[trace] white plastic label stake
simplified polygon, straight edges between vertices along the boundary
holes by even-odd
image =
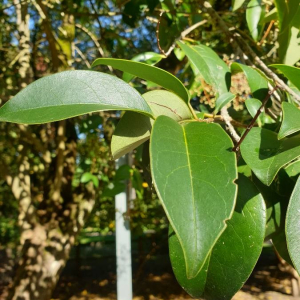
[[[127,211],[127,207],[128,203],[127,198],[127,192],[125,189],[123,192],[115,196],[115,204],[116,240],[116,251],[117,273],[117,300],[132,300],[132,273],[131,250],[131,239],[130,224],[128,219],[124,217]],[[117,168],[127,163],[127,156],[124,156],[116,161]]]

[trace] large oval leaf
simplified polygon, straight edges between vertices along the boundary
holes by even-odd
[[[185,290],[193,297],[216,300],[230,300],[234,295],[243,285],[251,273],[258,259],[262,249],[264,237],[266,217],[266,211],[264,201],[261,195],[255,186],[250,180],[241,175],[237,182],[239,189],[236,207],[232,217],[227,223],[227,228],[221,236],[214,247],[210,256],[207,260],[204,267],[196,277],[192,279],[186,278],[186,273],[183,252],[176,234],[170,230],[169,241],[169,251],[173,270],[178,281]]]
[[[198,122],[193,122],[181,126],[175,121],[165,116],[161,116],[156,119],[152,131],[150,143],[151,170],[156,190],[164,208],[168,218],[180,241],[185,257],[187,277],[192,278],[198,274],[217,240],[226,227],[225,221],[231,217],[234,209],[237,187],[234,182],[237,176],[236,155],[231,151],[232,141],[222,128],[217,124],[210,124]]]
[[[300,110],[292,104],[285,102],[282,103],[283,116],[283,120],[278,135],[278,139],[281,139],[296,132],[300,131]]]
[[[117,69],[131,74],[136,76],[153,82],[163,87],[168,90],[172,91],[180,97],[187,103],[189,102],[189,94],[185,87],[179,79],[168,72],[155,66],[151,66],[141,62],[138,62],[121,59],[100,58],[93,61],[92,67],[100,65],[109,65]]]
[[[31,84],[6,103],[0,110],[0,121],[30,124],[34,124],[50,122],[61,120],[92,112],[104,110],[130,110],[140,112],[148,116],[152,116],[152,112],[148,104],[136,90],[116,77],[102,73],[91,71],[67,71],[45,77],[38,80]]]
[[[253,171],[258,178],[265,184],[269,186],[271,184],[279,170],[288,163],[300,156],[300,137],[298,136],[291,138],[287,138],[279,141],[275,132],[266,129],[258,128],[252,128],[251,130],[241,145],[241,154],[245,161]]]
[[[286,221],[286,234],[288,249],[290,256],[294,266],[300,275],[300,254],[299,250],[300,240],[300,221],[299,223],[300,217],[300,176],[298,179],[292,194],[290,200],[287,212]]]
[[[265,77],[264,77],[258,72],[254,69],[248,66],[242,64],[236,63],[232,63],[231,68],[231,70],[233,74],[235,73],[242,72],[244,73],[246,77],[252,94],[254,98],[256,98],[260,100],[264,100],[268,92],[268,82]]]
[[[178,44],[185,53],[188,58],[197,69],[206,82],[213,87],[218,92],[219,96],[229,91],[231,79],[230,71],[228,67],[224,61],[211,49],[203,45],[191,46],[187,45],[182,42],[178,42]]]
[[[115,160],[116,159],[131,151],[149,139],[153,121],[149,117],[133,112],[126,112],[118,124],[112,138],[111,147],[112,154]],[[158,117],[160,115],[165,115],[177,121],[180,121],[193,118],[192,117],[190,110],[184,101],[176,95],[170,92],[162,90],[155,90],[143,94],[143,97],[146,101],[152,110],[154,117]]]

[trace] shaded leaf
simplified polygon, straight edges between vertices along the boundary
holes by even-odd
[[[230,87],[230,71],[228,67],[224,61],[211,49],[203,45],[191,46],[187,45],[182,42],[178,42],[178,44],[185,53],[188,58],[197,69],[206,82],[210,85],[221,95],[228,92]]]
[[[102,73],[91,71],[67,71],[45,77],[38,80],[31,84],[6,103],[0,110],[0,121],[30,124],[35,124],[51,122],[69,118],[88,113],[104,110],[131,110],[143,113],[148,116],[152,116],[152,112],[146,101],[142,97],[136,90],[116,77]]]
[[[156,119],[152,131],[150,143],[151,170],[155,187],[169,220],[179,239],[184,253],[187,277],[192,278],[198,274],[208,257],[211,250],[226,226],[225,221],[231,217],[235,204],[237,187],[234,183],[237,173],[236,159],[235,154],[231,151],[232,141],[222,128],[218,124],[193,122],[181,126],[175,121],[165,116],[161,116]],[[209,209],[206,208],[209,202]]]
[[[153,121],[149,117],[133,112],[126,112],[119,122],[112,138],[111,147],[112,154],[115,160],[116,159],[131,151],[149,139]],[[165,115],[177,121],[189,119],[192,117],[189,108],[183,100],[176,95],[170,92],[161,90],[146,92],[143,97],[153,111],[154,116]]]
[[[282,106],[283,116],[283,120],[278,135],[278,139],[281,139],[296,132],[300,131],[300,110],[292,104],[283,101]]]
[[[174,76],[170,73],[164,70],[157,67],[148,65],[144,63],[120,59],[100,58],[93,61],[92,67],[100,65],[109,65],[119,70],[129,73],[133,75],[153,82],[176,94],[180,97],[187,103],[189,102],[189,96],[188,92],[185,87],[179,79]]]
[[[241,153],[243,158],[258,178],[265,184],[269,186],[271,184],[279,170],[284,166],[299,156],[300,156],[300,137],[298,136],[291,138],[287,138],[279,141],[275,132],[266,129],[258,128],[252,128],[251,130],[241,145]]]
[[[204,267],[196,277],[192,279],[186,278],[186,273],[183,252],[178,239],[174,231],[170,227],[169,242],[169,251],[173,270],[178,281],[185,290],[193,297],[216,300],[221,300],[231,299],[234,295],[243,285],[251,273],[258,259],[261,252],[264,238],[266,217],[266,210],[263,198],[253,183],[243,175],[239,175],[237,183],[239,188],[237,199],[236,207],[232,217],[227,223],[227,227],[217,242],[212,251],[210,256],[207,260]]]
[[[300,254],[299,250],[300,238],[300,224],[299,220],[300,216],[300,176],[298,179],[290,199],[287,211],[286,220],[286,236],[288,249],[291,259],[296,270],[300,275]]]

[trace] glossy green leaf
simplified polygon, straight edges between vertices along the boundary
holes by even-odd
[[[238,9],[244,4],[245,0],[233,0],[232,3],[232,10],[234,11]]]
[[[300,110],[292,104],[283,101],[282,106],[283,116],[283,120],[278,135],[278,139],[281,139],[296,132],[300,131]]]
[[[178,44],[185,53],[191,62],[197,69],[206,82],[210,85],[221,95],[228,92],[230,87],[230,71],[228,67],[224,61],[211,49],[203,45],[191,46],[187,45],[182,42],[178,42]]]
[[[237,176],[236,155],[231,151],[232,141],[222,128],[217,124],[197,122],[191,122],[181,126],[175,121],[165,116],[161,116],[156,119],[152,131],[150,143],[151,171],[155,187],[169,220],[179,239],[183,250],[186,264],[187,277],[192,278],[196,276],[203,266],[211,250],[226,226],[225,221],[230,218],[234,210],[237,187],[234,182]]]
[[[234,295],[243,285],[251,273],[258,259],[261,252],[264,238],[266,218],[266,210],[263,198],[253,183],[245,177],[241,175],[237,182],[239,189],[235,210],[231,219],[227,223],[227,227],[215,245],[210,256],[207,260],[204,267],[196,277],[192,279],[186,278],[186,273],[183,252],[178,239],[175,233],[171,228],[169,236],[169,251],[173,270],[178,281],[185,290],[192,296],[196,298],[203,298],[207,300],[230,300]]]
[[[259,109],[261,107],[262,103],[260,100],[253,98],[248,98],[250,99],[246,99],[245,104],[247,109],[252,117],[254,117]],[[261,126],[263,122],[263,117],[262,113],[261,113],[257,120],[259,126]]]
[[[285,169],[285,170],[289,177],[292,177],[300,175],[300,160],[298,160],[288,165]]]
[[[298,179],[290,199],[287,211],[286,220],[286,234],[288,249],[290,256],[294,266],[300,275],[300,254],[299,250],[300,240],[300,221],[299,223],[300,217],[300,176]]]
[[[268,81],[258,72],[254,69],[248,66],[242,64],[236,63],[232,63],[231,68],[232,73],[244,72],[244,73],[246,77],[253,96],[253,97],[258,99],[262,101],[266,96],[268,92]]]
[[[111,147],[112,154],[115,160],[116,159],[131,151],[149,139],[153,121],[149,117],[133,112],[126,112],[119,122],[112,138]],[[154,117],[158,117],[160,115],[165,115],[173,119],[178,122],[184,120],[192,118],[190,110],[184,101],[176,95],[170,92],[162,90],[155,90],[143,94],[143,97],[146,101],[152,110]]]
[[[148,104],[136,90],[116,77],[102,73],[91,71],[67,71],[45,77],[38,80],[31,84],[6,103],[0,110],[0,121],[30,124],[35,124],[51,122],[69,118],[88,113],[104,110],[130,110],[140,112],[148,116],[152,116],[152,112]]]
[[[131,59],[132,61],[143,62],[147,64],[152,66],[156,64],[164,58],[164,56],[160,54],[153,52],[144,52],[146,53],[139,54],[135,56]],[[135,76],[124,72],[122,78],[125,82],[128,82],[132,80]]]
[[[255,174],[264,184],[269,185],[271,184],[279,170],[287,164],[299,156],[300,156],[300,137],[298,136],[291,138],[287,138],[279,141],[275,132],[266,129],[258,128],[252,128],[251,130],[241,145],[241,153],[243,158]]]
[[[279,64],[274,64],[270,66],[273,67],[280,71],[299,91],[300,89],[300,68]]]
[[[246,107],[252,117],[254,117],[260,108],[262,104],[263,103],[259,100],[254,98],[249,98],[245,100]],[[275,123],[275,121],[268,115],[263,111],[259,116],[257,120],[258,126],[260,127],[265,124]]]
[[[232,101],[235,97],[235,95],[229,92],[221,95],[216,101],[216,105],[214,113],[216,114],[225,106]]]
[[[157,67],[148,65],[144,63],[126,60],[120,59],[100,58],[93,61],[92,67],[100,65],[109,65],[119,70],[129,73],[133,75],[153,82],[176,94],[180,97],[187,103],[189,102],[189,96],[188,92],[185,87],[179,79],[174,76],[170,73],[164,70]]]
[[[257,41],[259,37],[261,29],[260,22],[263,16],[264,12],[264,10],[262,6],[262,1],[260,0],[251,0],[248,4],[247,6],[246,15],[247,24],[251,35],[255,41]]]

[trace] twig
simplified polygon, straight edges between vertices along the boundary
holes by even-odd
[[[237,133],[233,125],[232,124],[232,118],[230,116],[226,107],[223,107],[221,110],[221,116],[222,116],[225,123],[228,131],[231,136],[236,143],[238,143],[240,141],[240,137]]]
[[[268,35],[275,21],[273,20],[272,20],[269,25],[265,33],[262,38],[258,44],[258,46],[262,45],[262,44]]]
[[[172,45],[171,45],[166,53],[161,47],[159,37],[159,32],[160,28],[161,18],[165,11],[161,11],[159,17],[157,24],[156,31],[157,44],[159,49],[161,53],[167,57],[169,56],[176,46],[176,42],[180,39],[181,39],[185,38],[188,34],[200,26],[204,25],[207,21],[208,20],[203,20],[199,22],[194,24],[185,30],[180,34],[180,37],[176,38]]]
[[[75,26],[87,34],[93,41],[97,48],[99,53],[102,56],[100,57],[104,57],[104,52],[100,44],[97,39],[92,32],[91,32],[85,27],[80,24],[76,24]],[[112,67],[108,66],[108,68],[112,73],[113,71]]]
[[[237,152],[239,151],[241,143],[242,143],[254,125],[256,121],[260,115],[263,111],[266,104],[270,98],[273,93],[280,87],[276,86],[272,89],[274,90],[269,91],[262,103],[256,114],[249,125],[248,126],[240,139],[236,145],[232,150],[232,151]]]
[[[74,47],[77,52],[82,59],[85,63],[88,68],[91,68],[91,66],[89,62],[82,52],[78,47],[74,45]]]
[[[213,8],[209,2],[201,0],[200,3],[202,10],[208,13],[212,18],[212,19],[216,19],[219,24],[220,29],[225,33],[233,47],[239,49],[245,59],[249,65],[253,66],[248,56],[252,57],[256,66],[266,73],[270,78],[274,80],[276,86],[282,90],[288,93],[293,96],[294,100],[300,105],[300,96],[296,93],[288,86],[269,68],[266,65],[257,55],[239,34],[237,33],[232,34],[226,24],[223,20]]]

